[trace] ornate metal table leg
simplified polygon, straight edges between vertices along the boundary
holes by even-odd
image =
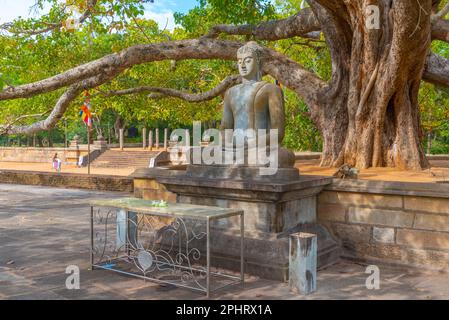
[[[241,257],[240,255],[241,263],[241,276],[240,274],[242,286],[244,285],[244,216],[243,212],[240,216],[241,235]]]
[[[94,268],[93,266],[94,262],[94,236],[93,223],[94,215],[93,206],[91,206],[90,209],[90,235],[91,239],[90,250],[90,260],[91,270],[95,269]]]
[[[206,282],[207,298],[211,297],[210,296],[210,221],[208,217],[207,219],[206,230],[207,238],[206,249],[207,269]]]
[[[136,249],[137,247],[138,222],[138,216],[136,212],[134,212],[126,210],[126,237],[125,248],[128,259],[130,259],[131,251]]]
[[[138,213],[136,212],[129,211],[128,214],[128,232],[130,244],[132,248],[137,248],[138,246],[138,229],[139,225],[138,218]]]
[[[127,214],[125,210],[121,209],[116,211],[116,247],[117,249],[122,248],[126,249],[125,250],[126,252],[127,248]]]
[[[125,236],[125,247],[126,255],[129,262],[130,259],[130,251],[129,228],[129,213],[127,209],[125,212],[126,229]]]

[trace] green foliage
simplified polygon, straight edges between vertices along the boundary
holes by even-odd
[[[285,103],[286,122],[286,131],[284,139],[284,146],[293,150],[300,150],[321,151],[321,147],[322,143],[320,135],[318,131],[311,121],[308,115],[309,110],[303,101],[298,100],[297,95],[289,90],[285,93],[286,105]]]
[[[436,137],[436,138],[432,143],[431,154],[449,154],[449,139],[441,139],[441,137]]]
[[[449,89],[422,82],[419,94],[419,98],[421,122],[423,130],[423,145],[425,150],[433,154],[449,154]],[[435,53],[449,59],[449,44],[435,40],[432,44],[432,49]],[[431,140],[431,149],[427,150],[428,142],[429,137]]]
[[[76,32],[58,31],[34,37],[25,37],[10,35],[0,36],[0,84],[4,89],[8,85],[14,86],[39,80],[54,75],[81,64],[137,44],[148,43],[148,37],[153,42],[162,42],[167,40],[166,35],[175,40],[188,37],[187,33],[180,28],[171,32],[160,30],[155,22],[137,17],[133,23],[128,22],[120,32],[112,32],[96,27],[92,31],[92,25],[88,24]],[[136,121],[141,125],[155,126],[163,124],[173,127],[190,125],[193,120],[211,121],[220,119],[220,99],[202,103],[192,104],[173,98],[155,100],[143,95],[137,95],[106,98],[96,91],[92,90],[92,109],[101,121],[100,127],[105,128],[104,121],[112,127],[115,119],[104,119],[105,116],[111,118],[110,110],[115,115],[119,115],[129,123]],[[113,81],[100,87],[101,91],[115,90],[144,85],[159,87],[169,87],[190,92],[197,93],[211,89],[230,73],[235,73],[232,63],[219,61],[198,61],[193,60],[179,62],[174,65],[169,61],[139,65],[127,70]],[[51,109],[63,91],[59,91],[30,98],[1,102],[0,123],[10,123],[23,114],[39,114]],[[65,116],[68,120],[69,132],[83,133],[79,128],[79,107],[82,103],[81,97],[70,106]],[[34,122],[36,117],[22,120],[23,124]],[[57,125],[61,130],[61,124]]]
[[[235,0],[231,1],[215,0],[199,0],[197,6],[186,14],[175,14],[176,22],[183,26],[171,32],[160,30],[154,21],[142,19],[142,2],[134,0],[100,0],[93,11],[94,15],[77,30],[60,30],[33,37],[7,35],[0,37],[1,74],[0,83],[2,87],[32,82],[54,75],[81,64],[136,44],[167,41],[167,37],[174,40],[197,37],[206,33],[214,24],[225,23],[237,24],[246,23],[253,24],[272,19],[285,17],[295,13],[299,8],[298,1],[286,1],[275,4],[267,0]],[[92,110],[101,122],[96,124],[106,137],[109,128],[113,127],[116,115],[120,115],[129,125],[154,127],[158,126],[179,127],[190,127],[193,120],[199,120],[215,127],[220,122],[222,102],[220,97],[202,103],[190,103],[174,98],[151,99],[144,95],[119,96],[106,98],[92,89]],[[129,69],[111,82],[100,87],[100,91],[116,90],[144,85],[159,87],[168,87],[194,93],[210,90],[228,75],[237,73],[235,63],[215,60],[207,61],[189,60],[175,63],[165,61],[139,65]],[[320,146],[319,134],[307,116],[307,106],[292,92],[285,88],[287,124],[285,143],[290,148],[301,150],[318,150]],[[323,43],[319,41],[302,44],[296,39],[278,41],[277,44],[263,43],[289,55],[307,68],[326,78],[330,77],[329,56]],[[1,102],[0,123],[9,123],[20,115],[42,113],[52,108],[63,91],[59,91],[30,98]],[[49,0],[53,5],[51,11],[40,20],[30,19],[26,20],[18,19],[15,28],[20,29],[34,29],[44,27],[43,22],[65,21],[70,14],[54,0]],[[81,97],[65,113],[70,138],[77,134],[84,138],[85,129],[78,115]],[[67,4],[75,5],[80,13],[85,11],[84,1],[67,1]],[[23,124],[34,122],[36,118],[24,119]],[[63,124],[59,123],[55,130],[63,130]],[[37,5],[42,6],[45,1],[41,0]]]
[[[199,4],[194,9],[190,10],[187,14],[175,13],[175,22],[181,25],[188,32],[193,36],[198,36],[203,35],[208,32],[211,27],[217,24],[223,23],[230,24],[256,24],[266,20],[273,19],[277,16],[275,7],[270,0],[198,0]]]

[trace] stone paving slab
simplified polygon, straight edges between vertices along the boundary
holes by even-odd
[[[168,285],[164,286],[147,281],[102,270],[89,271],[89,214],[88,199],[101,197],[105,198],[122,197],[123,193],[102,192],[29,186],[5,185],[0,184],[0,299],[160,299],[175,299],[179,300],[204,299],[204,295]],[[212,299],[449,299],[449,274],[427,272],[423,273],[415,269],[402,269],[379,265],[381,275],[380,290],[368,290],[365,285],[368,274],[364,274],[367,266],[347,261],[343,261],[318,273],[317,293],[306,296],[290,293],[286,283],[265,280],[249,276],[244,288],[238,286],[230,287],[212,296]],[[68,265],[78,265],[81,271],[81,286],[79,290],[68,290],[65,286],[67,275],[64,271]]]

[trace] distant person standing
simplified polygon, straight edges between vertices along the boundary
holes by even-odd
[[[58,157],[58,155],[56,152],[55,154],[52,161],[53,169],[54,169],[58,172],[62,171],[61,170],[61,161]]]
[[[78,162],[77,164],[78,168],[81,168],[83,166],[84,160],[84,156],[79,156]]]

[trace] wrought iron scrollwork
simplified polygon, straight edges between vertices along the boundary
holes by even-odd
[[[157,279],[168,279],[173,282],[179,282],[205,290],[204,280],[207,274],[206,268],[200,264],[204,248],[198,247],[198,242],[206,237],[206,232],[202,231],[206,225],[188,219],[178,218],[169,218],[139,214],[132,214],[126,213],[125,219],[120,220],[119,210],[108,210],[103,212],[98,208],[94,213],[93,221],[94,227],[94,244],[93,248],[94,264],[113,268],[118,264],[126,264],[133,274],[138,273],[145,277],[153,277]],[[121,224],[122,228],[116,227]]]

